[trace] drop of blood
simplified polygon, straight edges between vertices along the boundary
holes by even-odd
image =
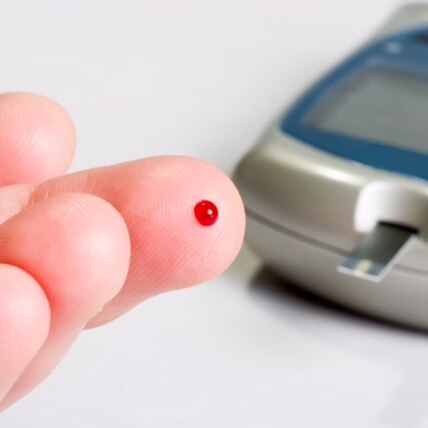
[[[218,210],[215,204],[210,201],[206,200],[202,200],[195,205],[194,211],[196,218],[201,225],[205,226],[209,226],[213,225],[216,221],[218,217]]]

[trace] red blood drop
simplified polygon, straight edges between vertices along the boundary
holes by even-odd
[[[195,215],[199,223],[204,226],[209,226],[213,225],[216,221],[218,216],[218,210],[215,204],[210,201],[206,200],[202,200],[195,205],[194,210]]]

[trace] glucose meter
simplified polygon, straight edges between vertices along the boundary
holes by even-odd
[[[235,181],[242,194],[247,214],[247,242],[272,268],[299,286],[333,301],[373,316],[428,329],[428,21],[428,5],[408,5],[398,11],[376,37],[340,64],[303,94],[267,131],[260,142],[239,164],[235,173]]]

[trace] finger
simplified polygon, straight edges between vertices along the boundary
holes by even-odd
[[[47,299],[39,285],[32,277],[22,270],[14,266],[4,264],[0,264],[0,386],[0,401],[16,381],[27,365],[40,349],[48,334],[49,329],[50,311]]]
[[[37,187],[32,194],[32,200],[36,201],[57,193],[75,191],[89,192],[106,200],[117,209],[125,220],[131,237],[132,253],[130,269],[126,284],[121,291],[89,325],[94,326],[107,322],[119,316],[143,300],[163,292],[204,282],[218,275],[230,265],[241,247],[245,226],[245,219],[242,201],[235,187],[227,176],[218,169],[200,160],[182,157],[158,157],[107,167],[94,169],[49,181]],[[218,220],[213,226],[203,227],[196,221],[193,210],[196,203],[207,198],[218,206],[219,213]]]
[[[51,317],[50,331],[45,343],[3,401],[1,408],[5,408],[35,386],[52,371],[90,318],[108,301],[117,293],[124,282],[128,268],[130,253],[129,236],[123,219],[111,205],[99,198],[85,194],[61,194],[42,201],[30,207],[1,225],[0,230],[0,262],[16,265],[27,272],[39,282],[49,302]]]
[[[75,134],[73,125],[69,116],[62,107],[47,98],[37,95],[18,93],[9,93],[0,95],[0,185],[41,181],[65,172],[70,164],[74,153],[75,145]]]
[[[163,292],[204,282],[218,275],[230,265],[241,247],[245,226],[245,219],[242,201],[234,185],[220,170],[200,160],[182,157],[157,157],[112,166],[93,169],[54,179],[31,188],[27,186],[14,186],[0,190],[0,222],[15,214],[29,205],[63,192],[85,192],[94,194],[108,201],[119,211],[126,222],[131,238],[132,253],[130,269],[126,283],[121,291],[89,325],[100,325],[117,317],[147,298]],[[202,199],[209,199],[217,205],[219,210],[218,220],[212,227],[202,227],[196,221],[193,214],[194,205]]]

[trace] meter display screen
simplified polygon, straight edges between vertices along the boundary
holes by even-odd
[[[340,85],[332,92],[321,99],[305,118],[304,124],[316,129],[350,137],[382,143],[413,150],[420,152],[428,152],[428,78],[424,75],[380,67],[372,66],[359,73]]]

